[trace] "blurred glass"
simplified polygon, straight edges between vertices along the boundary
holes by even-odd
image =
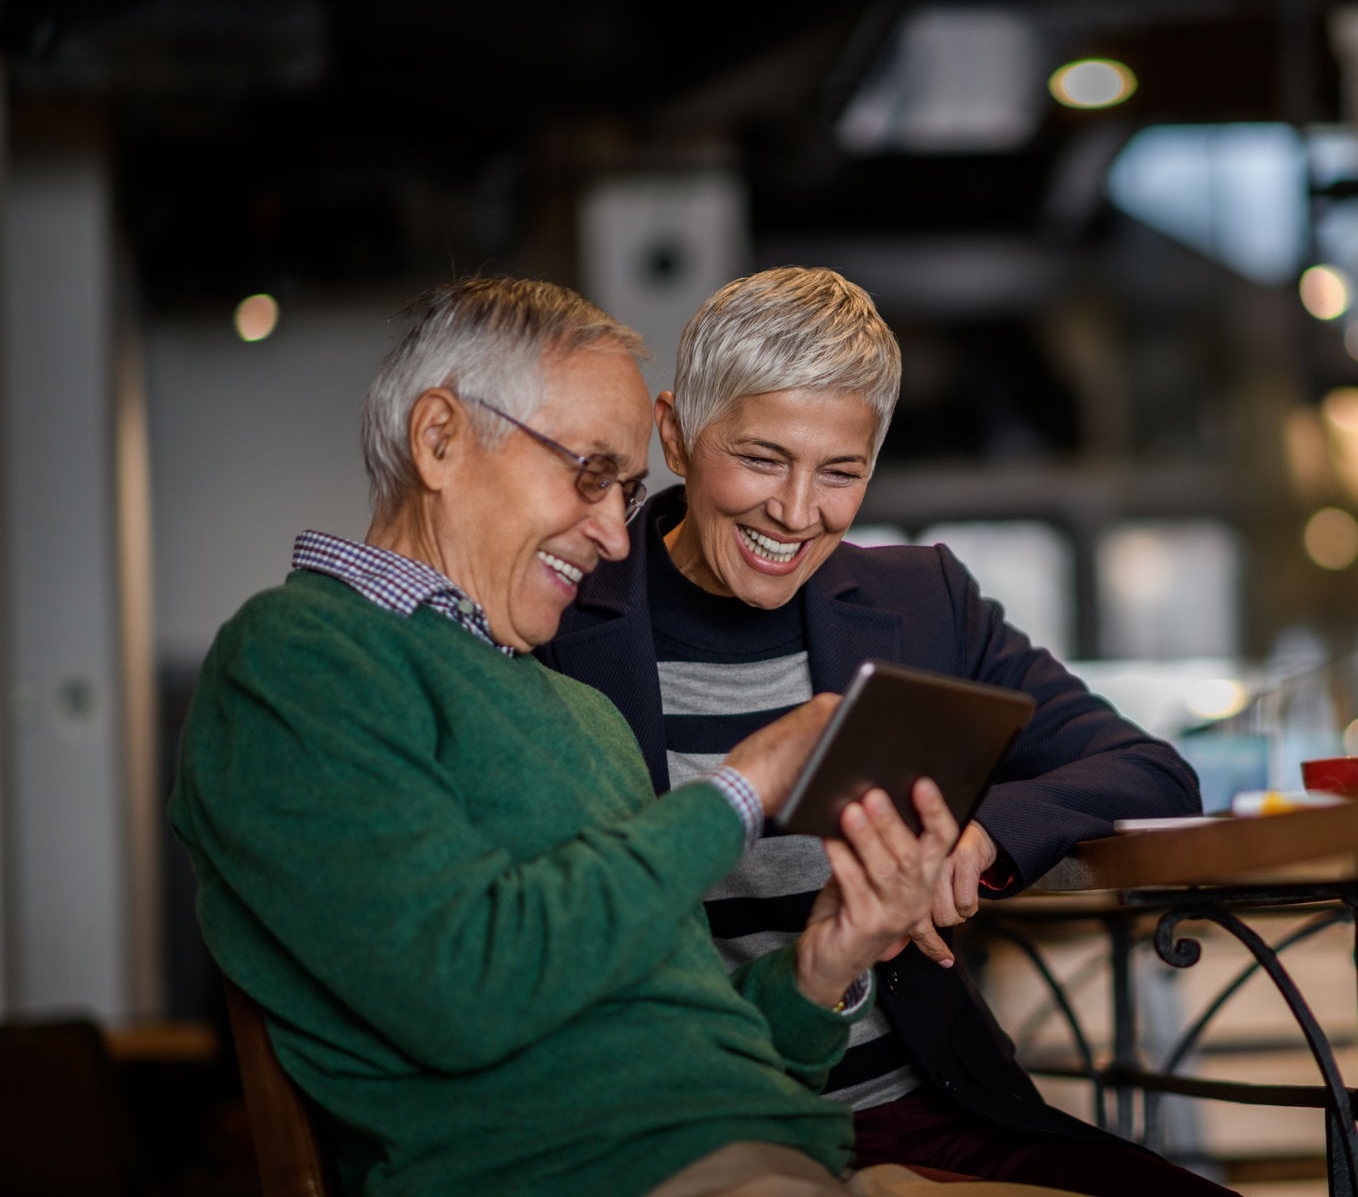
[[[1070,668],[1096,693],[1108,700],[1122,715],[1150,733],[1171,741],[1199,774],[1204,809],[1209,812],[1228,809],[1232,795],[1242,790],[1263,788],[1268,782],[1269,742],[1242,714],[1260,687],[1257,676],[1232,659],[1190,658],[1177,660],[1107,660],[1071,662]],[[1203,713],[1204,698],[1230,694],[1230,703],[1222,709],[1235,716],[1216,718]]]
[[[1040,520],[943,521],[926,527],[913,540],[900,526],[880,524],[855,524],[846,535],[847,542],[864,547],[915,544],[923,545],[946,544],[975,578],[983,595],[1002,604],[1007,621],[1027,634],[1032,641],[1063,660],[1073,653],[1075,621],[1074,552],[1069,536],[1055,525]]]
[[[1301,761],[1352,754],[1357,745],[1352,729],[1358,716],[1358,652],[1329,660],[1323,641],[1307,627],[1293,627],[1281,634],[1268,661],[1264,664],[1251,700],[1236,716],[1197,728],[1179,742],[1194,763],[1194,753],[1225,756],[1231,752],[1230,742],[1250,741],[1264,748],[1267,764],[1263,785],[1280,789],[1302,789]]]
[[[1239,536],[1233,528],[1218,519],[1128,521],[1112,528],[1099,538],[1096,555],[1100,655],[1115,658],[1149,658],[1237,657],[1239,650],[1238,587],[1241,573]]]
[[[1293,280],[1303,263],[1307,247],[1308,223],[1305,141],[1297,130],[1280,122],[1211,125],[1160,125],[1141,130],[1129,141],[1108,172],[1107,187],[1110,199],[1121,210],[1257,283],[1268,286]]]
[[[1055,526],[1043,521],[944,521],[925,528],[918,537],[919,544],[945,543],[974,575],[983,594],[1002,603],[1009,623],[1025,631],[1032,641],[1064,659],[1072,653],[1074,645],[1074,553],[1069,537]]]
[[[841,146],[851,153],[872,154],[894,151],[954,153],[1003,151],[1015,148],[1031,138],[1041,114],[1040,50],[1028,15],[987,5],[922,5],[903,15],[878,59],[839,117],[835,133]]]

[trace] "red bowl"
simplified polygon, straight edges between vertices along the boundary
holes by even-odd
[[[1358,756],[1304,760],[1301,765],[1303,782],[1306,789],[1333,793],[1351,797],[1358,797]]]

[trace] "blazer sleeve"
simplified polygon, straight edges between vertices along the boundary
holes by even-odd
[[[1036,700],[1035,715],[1003,763],[977,819],[1016,866],[1017,876],[997,896],[1013,893],[1033,883],[1080,841],[1114,834],[1113,821],[1120,818],[1192,815],[1202,811],[1196,774],[1171,746],[1123,718],[1045,650],[1034,646],[1025,634],[1005,622],[1002,606],[981,596],[976,582],[945,546],[936,546],[952,609],[963,673],[976,680],[1025,691]]]

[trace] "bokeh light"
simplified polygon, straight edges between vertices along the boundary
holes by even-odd
[[[276,300],[268,294],[260,293],[248,297],[240,302],[235,311],[234,322],[237,333],[241,339],[247,342],[255,342],[265,339],[273,333],[277,325],[279,310]]]
[[[1327,432],[1318,408],[1306,405],[1297,407],[1287,413],[1283,428],[1283,446],[1289,479],[1296,494],[1304,500],[1319,502],[1327,495],[1332,476]]]
[[[1330,471],[1349,496],[1358,501],[1358,387],[1340,387],[1332,390],[1322,400],[1320,411],[1325,427]]]
[[[1173,581],[1173,562],[1164,544],[1150,532],[1132,532],[1118,538],[1110,553],[1108,571],[1110,584],[1116,591],[1144,604],[1161,600],[1170,591]]]
[[[1307,523],[1304,534],[1305,549],[1312,561],[1322,568],[1335,571],[1346,569],[1358,558],[1358,523],[1351,514],[1338,508],[1326,507],[1313,514]]]
[[[1321,407],[1324,418],[1339,432],[1347,434],[1358,433],[1358,387],[1347,386],[1335,388],[1328,392],[1322,401]]]
[[[1302,274],[1299,284],[1299,292],[1303,305],[1310,314],[1319,320],[1333,320],[1347,311],[1351,303],[1352,288],[1347,273],[1331,265],[1318,265],[1309,268]]]
[[[1138,85],[1133,72],[1122,63],[1105,59],[1087,59],[1066,64],[1055,71],[1049,78],[1048,86],[1054,98],[1065,106],[1079,108],[1103,108],[1123,102],[1131,96]]]
[[[1358,755],[1358,718],[1347,725],[1342,734],[1342,744],[1345,755]]]

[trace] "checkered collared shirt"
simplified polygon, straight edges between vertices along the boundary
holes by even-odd
[[[491,634],[484,610],[452,581],[431,566],[398,553],[308,529],[296,537],[292,559],[292,567],[326,574],[346,583],[377,606],[407,617],[425,603],[508,656],[516,655],[515,648],[497,643]]]

